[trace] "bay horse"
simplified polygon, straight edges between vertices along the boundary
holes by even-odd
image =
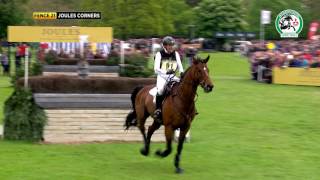
[[[163,151],[159,150],[155,154],[161,157],[166,157],[172,152],[172,141],[175,129],[180,128],[180,134],[178,140],[177,155],[176,153],[174,164],[176,169],[176,173],[182,173],[183,169],[180,166],[180,157],[186,134],[190,128],[192,121],[194,118],[196,113],[194,100],[197,93],[197,87],[200,85],[206,93],[211,92],[214,87],[209,75],[209,70],[207,66],[207,63],[210,57],[209,55],[206,59],[202,59],[198,57],[193,58],[192,64],[186,71],[180,82],[173,86],[171,92],[164,100],[162,106],[162,116],[163,124],[165,127],[166,149]],[[149,153],[150,142],[154,131],[160,128],[161,124],[154,120],[152,125],[148,127],[147,135],[145,131],[145,123],[147,118],[155,112],[155,105],[153,102],[153,96],[149,94],[149,90],[155,86],[153,85],[149,85],[144,87],[136,87],[132,93],[131,96],[133,111],[128,114],[124,125],[127,130],[132,126],[137,126],[142,134],[144,142],[144,146],[140,151],[142,155],[147,156]]]

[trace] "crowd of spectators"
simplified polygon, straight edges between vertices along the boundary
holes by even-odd
[[[1,48],[0,58],[1,66],[2,64],[3,74],[5,75],[9,75],[10,73],[10,68],[9,53],[7,48]],[[25,57],[25,50],[28,46],[24,43],[20,43],[16,48],[15,57],[15,65],[16,69],[18,69],[20,68],[22,59],[26,58]],[[29,57],[31,55],[30,53]]]
[[[248,56],[251,68],[252,79],[262,81],[271,82],[272,74],[272,68],[276,67],[285,68],[289,67],[304,68],[320,68],[320,40],[300,40],[296,41],[292,40],[282,40],[280,41],[270,41],[263,43],[256,41],[253,42],[249,45],[245,54]]]
[[[157,51],[161,49],[161,44],[162,38],[142,38],[140,39],[129,39],[122,42],[123,51],[124,55],[141,54],[148,57],[154,55]],[[87,59],[103,59],[108,58],[108,55],[111,54],[120,56],[121,50],[121,40],[115,38],[112,43],[108,45],[107,51],[106,49],[93,48],[93,44],[87,43],[85,48],[84,53]],[[67,51],[62,48],[55,48],[55,49],[45,46],[40,45],[38,53],[38,59],[42,60],[48,51],[55,51],[58,57],[63,58],[80,58],[80,49],[77,47]],[[177,38],[176,41],[176,49],[180,54],[181,56],[185,56],[189,57],[191,54],[195,54],[197,50],[200,46],[193,47],[194,44],[201,44],[198,42],[191,44],[187,39]]]

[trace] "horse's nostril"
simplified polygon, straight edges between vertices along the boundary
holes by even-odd
[[[206,85],[204,89],[205,89],[206,92],[208,92],[212,91],[212,85]]]

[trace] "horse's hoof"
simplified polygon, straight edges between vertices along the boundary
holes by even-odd
[[[140,153],[145,156],[148,156],[149,152],[148,154],[148,150],[147,152],[145,148],[141,148],[143,149],[140,149]]]
[[[176,168],[176,171],[174,171],[178,174],[181,174],[185,171],[181,168]]]
[[[163,157],[162,155],[162,151],[161,150],[157,150],[155,154],[158,156]]]

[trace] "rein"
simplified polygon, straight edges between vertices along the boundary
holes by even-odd
[[[180,82],[180,83],[177,88],[179,89],[177,90],[183,91],[183,86],[189,85],[193,86],[191,87],[193,88],[198,86],[197,82],[191,81],[193,80],[186,79],[189,71],[190,71],[191,67],[189,67],[185,72],[185,73],[183,77]],[[195,105],[193,104],[184,112],[180,111],[178,111],[179,113],[180,114],[187,119],[189,119],[191,115],[192,108],[195,108]],[[183,93],[179,93],[175,92],[177,93],[171,95],[176,96],[183,102],[184,102],[187,97],[183,97],[182,94]],[[198,95],[196,91],[195,94],[196,99],[191,100],[195,103],[198,97]]]

